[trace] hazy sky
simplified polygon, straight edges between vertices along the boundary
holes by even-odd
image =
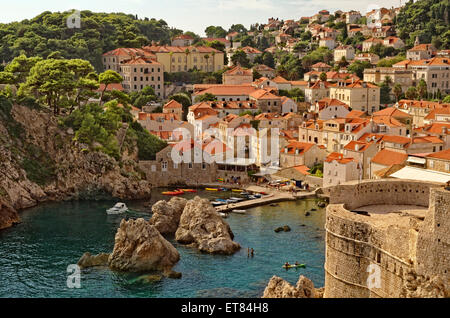
[[[353,9],[365,13],[369,7],[378,6],[391,7],[400,5],[400,0],[119,0],[20,0],[12,1],[0,0],[0,22],[18,21],[31,18],[44,11],[64,11],[72,9],[89,10],[96,12],[123,12],[137,15],[141,18],[146,17],[165,20],[171,26],[204,35],[204,29],[210,25],[220,25],[227,30],[232,24],[241,23],[247,28],[255,22],[266,23],[269,17],[284,19],[297,19],[303,16],[310,16],[323,8],[333,12],[339,9],[343,11]]]

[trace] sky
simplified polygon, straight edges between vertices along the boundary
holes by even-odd
[[[397,7],[407,1],[393,0],[75,0],[0,0],[0,24],[32,18],[44,11],[65,11],[73,9],[82,10],[90,10],[96,12],[122,12],[132,14],[136,14],[141,18],[145,17],[165,20],[170,27],[175,27],[187,31],[192,31],[202,36],[206,27],[212,25],[219,25],[228,30],[231,25],[240,23],[247,27],[255,23],[267,23],[267,19],[271,17],[283,19],[298,19],[303,16],[310,16],[325,8],[332,13],[337,10],[347,11],[353,9],[364,13],[376,6],[389,8],[393,6]]]

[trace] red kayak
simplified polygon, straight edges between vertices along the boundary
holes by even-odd
[[[169,195],[173,196],[185,194],[184,193],[183,191],[169,191],[161,193],[164,195]]]
[[[188,193],[197,193],[197,190],[191,189],[180,189],[180,191]]]

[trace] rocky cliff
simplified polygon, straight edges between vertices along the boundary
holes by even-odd
[[[263,294],[263,298],[323,298],[323,288],[319,289],[315,289],[313,282],[304,276],[300,276],[300,277],[295,287],[289,283],[281,278],[277,276],[273,276],[269,282]]]
[[[141,218],[134,220],[122,220],[115,237],[115,242],[114,249],[109,258],[109,266],[113,269],[123,271],[139,272],[158,271],[170,272],[173,266],[179,261],[180,257],[179,253],[173,245],[165,239],[162,236],[155,227],[145,220]]]
[[[0,229],[8,227],[19,221],[18,210],[34,206],[40,202],[57,200],[74,199],[101,192],[123,199],[144,199],[150,196],[150,185],[144,179],[132,154],[127,153],[128,160],[123,160],[120,164],[113,158],[103,153],[90,150],[85,146],[74,141],[73,131],[62,128],[58,123],[58,119],[48,112],[17,105],[12,106],[3,100],[0,106]]]
[[[215,209],[207,199],[203,199],[196,197],[192,200],[188,201],[181,216],[178,229],[175,234],[176,240],[183,244],[190,244],[196,247],[203,252],[215,254],[232,254],[240,249],[240,245],[233,241],[234,236],[229,225],[222,219]]]
[[[152,211],[153,215],[149,222],[157,228],[160,233],[164,235],[169,234],[174,234],[178,227],[182,213],[188,201],[185,198],[174,197],[169,201],[162,200],[155,203],[152,207]]]

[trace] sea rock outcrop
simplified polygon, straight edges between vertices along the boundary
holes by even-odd
[[[323,294],[323,289],[315,289],[313,282],[304,276],[300,276],[300,277],[295,287],[289,283],[281,278],[277,276],[273,276],[264,291],[263,298],[321,298]]]
[[[77,263],[77,264],[81,269],[86,268],[100,266],[108,266],[108,261],[110,254],[106,253],[101,253],[97,255],[92,255],[91,253],[87,252],[82,255],[82,256]]]
[[[0,201],[0,230],[3,229],[10,227],[20,222],[20,219],[18,213],[11,207],[5,204]]]
[[[115,270],[135,272],[158,271],[170,272],[172,267],[179,261],[180,255],[173,245],[165,239],[153,225],[141,218],[134,220],[122,220],[115,237],[115,242],[114,249],[109,258],[109,264],[110,268]]]
[[[233,241],[234,236],[229,225],[222,219],[208,200],[196,197],[192,200],[188,201],[181,216],[179,226],[175,234],[176,240],[183,244],[190,244],[198,248],[200,251],[215,254],[232,254],[240,249],[240,245]]]
[[[184,198],[174,197],[168,202],[163,200],[156,202],[152,207],[153,217],[148,221],[156,227],[161,234],[174,234],[178,227],[182,213],[188,201]]]

